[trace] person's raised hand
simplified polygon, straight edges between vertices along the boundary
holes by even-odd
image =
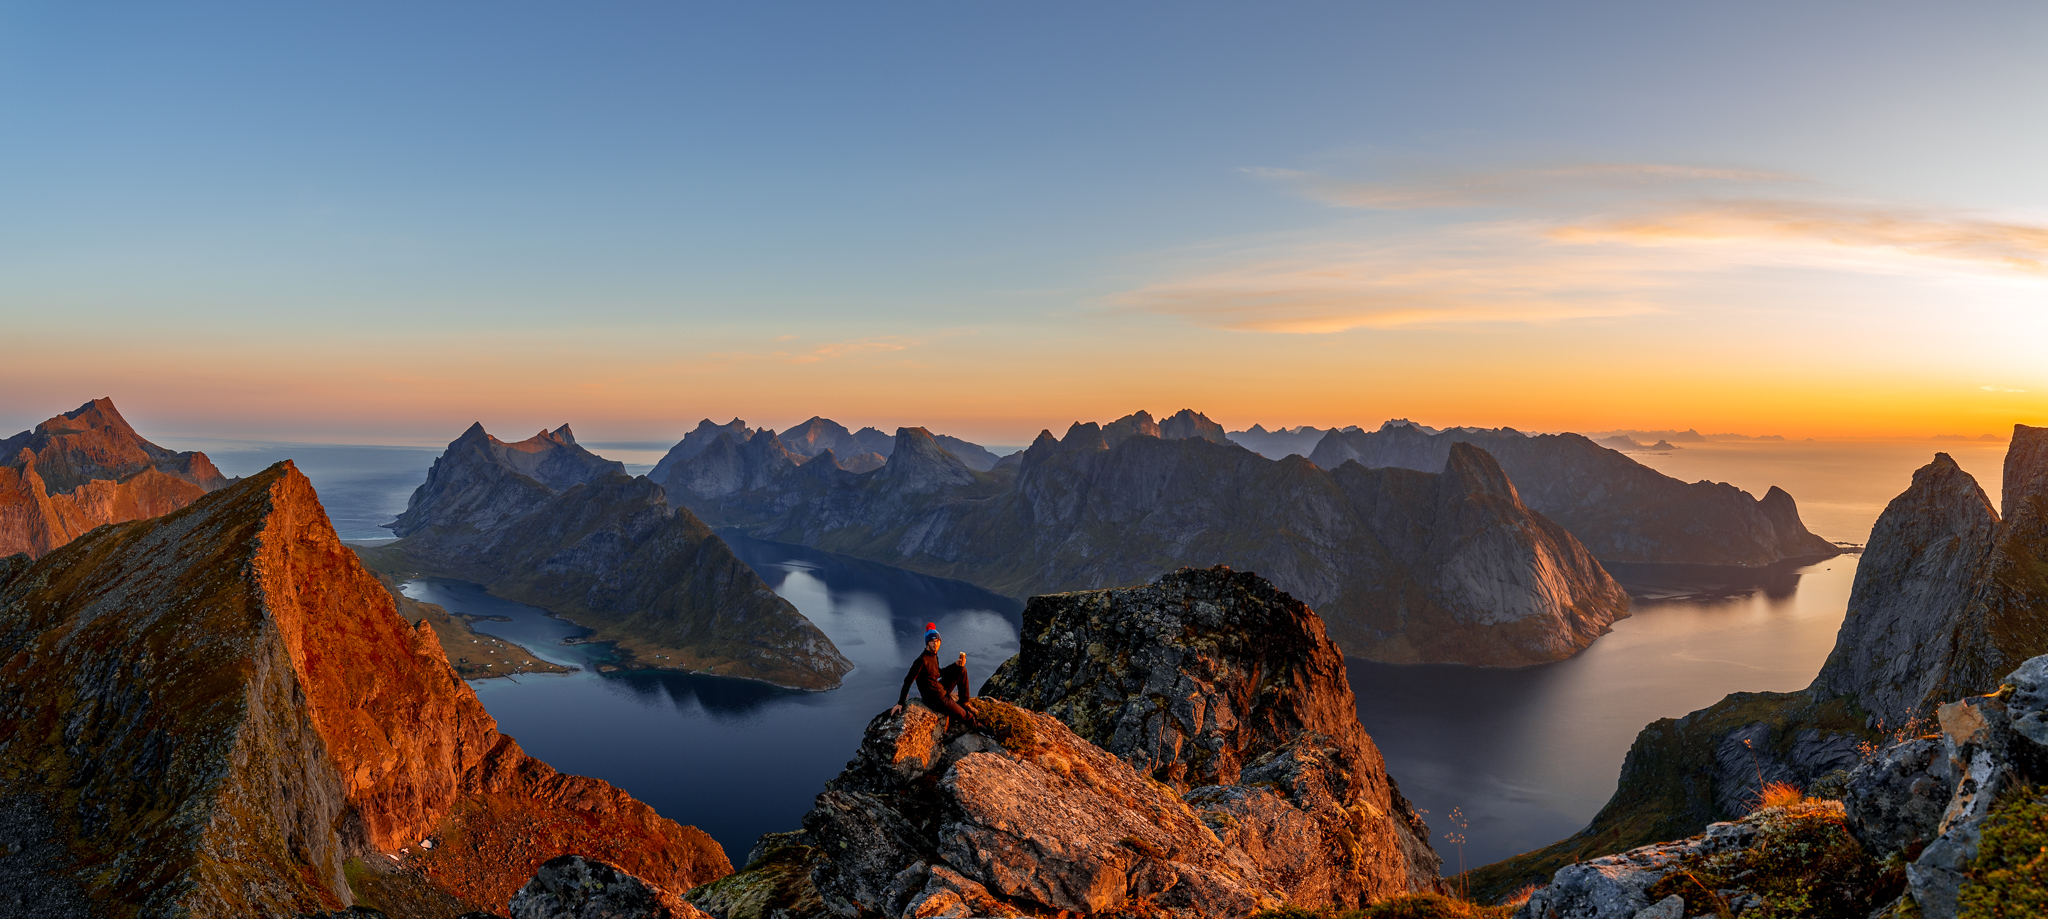
[[[892,717],[901,714],[904,708],[904,706],[900,704],[892,706],[886,714]]]
[[[958,658],[958,662],[964,666],[966,655],[963,650],[962,652],[959,652]]]

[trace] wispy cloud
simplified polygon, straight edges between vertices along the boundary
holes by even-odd
[[[813,363],[855,355],[882,352],[901,351],[920,343],[893,336],[834,342],[819,346],[808,352],[792,355],[777,353],[784,363],[800,364]]]
[[[1550,235],[1562,241],[1585,243],[1610,242],[1655,246],[1754,242],[1775,243],[1811,243],[1913,256],[1986,263],[2020,271],[2040,272],[2048,268],[2048,226],[1994,220],[1967,213],[1805,201],[1748,200],[1699,203],[1640,216],[1591,220],[1559,227]]]
[[[1981,391],[2000,393],[2024,393],[2029,390],[1986,385],[1980,387]]]
[[[1634,315],[1659,311],[1650,293],[1668,282],[1636,272],[1609,256],[1567,251],[1524,228],[1490,228],[1451,239],[1440,238],[1389,246],[1324,246],[1310,252],[1271,256],[1138,288],[1116,298],[1120,307],[1179,317],[1206,327],[1247,331],[1317,334],[1364,328],[1384,329],[1510,323],[1537,323]]]
[[[1114,306],[1180,317],[1197,325],[1232,330],[1315,334],[1369,328],[1556,322],[1672,312],[1713,299],[1711,291],[1757,268],[1789,268],[1849,275],[2038,279],[2048,274],[2048,225],[1952,209],[1887,205],[1844,199],[1799,176],[1749,169],[1653,164],[1587,164],[1437,176],[1399,182],[1360,182],[1293,170],[1248,170],[1332,206],[1386,212],[1283,242],[1259,241],[1203,250],[1200,265],[1157,269],[1159,278],[1111,298]]]

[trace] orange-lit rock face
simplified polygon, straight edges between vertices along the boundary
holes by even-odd
[[[0,753],[0,791],[34,794],[55,815],[56,834],[77,863],[66,871],[124,915],[186,907],[196,915],[289,914],[347,903],[340,862],[439,841],[413,865],[465,902],[499,911],[542,861],[570,852],[595,856],[675,893],[731,871],[721,849],[702,832],[675,824],[605,782],[558,774],[506,738],[446,662],[431,629],[408,627],[386,592],[336,537],[309,483],[287,462],[165,517],[99,530],[33,563],[0,564]]]
[[[109,399],[99,399],[42,423],[35,428],[0,442],[0,556],[22,552],[38,558],[97,526],[161,515],[185,506],[207,492],[224,486],[227,481],[201,452],[176,453],[146,441],[122,418]]]

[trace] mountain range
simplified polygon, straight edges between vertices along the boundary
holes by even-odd
[[[1221,426],[1189,410],[1159,422],[1139,412],[1106,425],[1075,424],[1063,439],[1044,431],[1030,448],[986,473],[970,468],[921,428],[900,428],[887,464],[864,475],[813,463],[754,470],[743,487],[709,498],[689,492],[677,495],[713,523],[742,526],[757,537],[808,545],[971,582],[1014,596],[1137,583],[1182,565],[1226,564],[1257,572],[1320,610],[1346,652],[1374,659],[1517,665],[1559,659],[1578,651],[1627,613],[1627,595],[1567,532],[1521,504],[1514,487],[1484,450],[1462,449],[1455,465],[1443,474],[1350,466],[1327,472],[1297,457],[1276,463],[1228,442]]]
[[[1453,444],[1468,443],[1482,447],[1495,457],[1530,506],[1565,527],[1604,563],[1674,563],[1755,567],[1796,559],[1814,560],[1839,554],[1842,550],[1804,528],[1792,495],[1775,486],[1758,499],[1727,483],[1683,483],[1577,434],[1527,435],[1512,429],[1455,428],[1435,433],[1412,423],[1389,422],[1375,431],[1340,432],[1324,437],[1308,459],[1324,469],[1355,461],[1369,467],[1395,467],[1429,471],[1443,470]]]
[[[229,483],[203,453],[169,451],[142,438],[107,399],[101,397],[0,442],[0,556],[23,552],[34,558],[49,553],[99,525],[135,520],[171,512]]]
[[[582,448],[566,425],[513,444],[497,440],[477,424],[448,445],[391,529],[401,539],[386,546],[358,549],[366,563],[393,576],[443,576],[477,582],[501,596],[548,610],[595,631],[591,639],[613,644],[623,666],[686,671],[759,680],[791,688],[813,690],[834,688],[852,665],[808,619],[775,593],[687,508],[671,506],[661,488]]]

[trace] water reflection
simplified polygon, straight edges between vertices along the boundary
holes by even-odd
[[[563,772],[595,776],[614,783],[677,821],[697,825],[717,839],[738,862],[762,832],[795,829],[814,797],[852,754],[869,719],[895,702],[903,671],[920,648],[925,622],[938,622],[949,654],[964,650],[977,683],[1016,651],[1020,603],[963,583],[931,578],[812,550],[726,535],[736,552],[834,641],[857,666],[838,691],[820,693],[794,692],[748,681],[651,671],[597,673],[596,665],[612,661],[604,644],[562,643],[589,635],[589,630],[549,617],[541,610],[492,596],[476,584],[424,578],[403,584],[406,595],[469,615],[494,617],[473,623],[476,629],[520,644],[546,660],[583,668],[572,674],[530,675],[472,683],[487,709],[527,750]]]
[[[1475,866],[1554,842],[1582,828],[1612,793],[1622,759],[1639,729],[1659,718],[1683,716],[1736,691],[1792,691],[1808,685],[1831,648],[1843,615],[1857,560],[1845,556],[1816,565],[1759,575],[1755,593],[1708,600],[1638,600],[1634,614],[1580,655],[1566,661],[1512,670],[1443,665],[1406,666],[1348,662],[1362,722],[1378,743],[1405,794],[1434,818],[1458,806],[1470,820],[1467,862]],[[1713,585],[1713,578],[1694,577],[1695,584],[1663,585],[1669,591]]]

